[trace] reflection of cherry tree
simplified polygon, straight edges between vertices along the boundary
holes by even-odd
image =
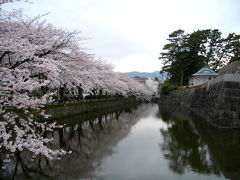
[[[152,108],[152,105],[142,105],[131,109],[121,110],[102,116],[96,117],[82,123],[60,129],[49,135],[54,138],[51,143],[51,147],[60,148],[60,147],[73,152],[67,155],[63,156],[61,160],[55,161],[49,161],[45,158],[40,156],[33,162],[30,161],[28,152],[23,151],[18,156],[18,168],[16,165],[16,160],[12,166],[17,168],[10,173],[15,174],[16,178],[24,176],[28,176],[32,178],[45,178],[43,177],[66,179],[90,178],[97,177],[95,173],[99,168],[103,159],[108,156],[113,154],[119,141],[127,136],[136,122],[143,117],[147,116]],[[22,166],[25,168],[25,172],[21,172]]]
[[[40,20],[41,16],[25,19],[21,10],[15,10],[11,12],[6,12],[0,7],[0,81],[1,93],[5,92],[6,95],[0,97],[0,145],[1,151],[6,153],[5,162],[9,162],[9,155],[17,151],[21,151],[24,149],[28,149],[36,155],[41,154],[51,159],[59,155],[65,154],[65,152],[60,150],[51,150],[45,145],[50,139],[44,137],[45,131],[51,131],[56,128],[55,124],[50,124],[34,121],[32,117],[45,119],[49,116],[41,109],[46,104],[52,102],[51,97],[59,88],[63,86],[69,89],[73,89],[81,85],[85,92],[89,92],[94,89],[101,90],[112,93],[119,93],[125,96],[131,95],[148,98],[152,92],[145,87],[132,79],[125,74],[114,73],[113,68],[108,64],[100,61],[96,61],[94,57],[84,52],[79,43],[83,38],[79,37],[76,31],[70,32],[56,28],[52,25]],[[14,0],[8,0],[4,1],[0,1],[0,5],[9,2],[14,2]]]

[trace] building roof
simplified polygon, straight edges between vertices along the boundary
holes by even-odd
[[[145,83],[148,78],[144,77],[135,76],[134,79],[138,81],[138,82]]]
[[[204,67],[202,68],[198,71],[195,73],[191,75],[193,76],[216,76],[219,74],[207,67]]]

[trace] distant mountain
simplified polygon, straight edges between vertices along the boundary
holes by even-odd
[[[156,77],[160,79],[164,79],[167,78],[167,73],[164,73],[160,74],[159,71],[149,72],[141,72],[134,71],[126,73],[129,74],[131,76],[136,76],[143,77],[154,78]]]

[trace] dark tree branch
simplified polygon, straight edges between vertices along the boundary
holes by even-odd
[[[7,51],[5,52],[0,56],[0,60],[4,59],[2,58],[5,58],[3,57],[11,52]]]
[[[28,58],[22,61],[17,61],[14,65],[9,68],[10,69],[14,69],[20,65],[33,60],[33,58],[28,59],[30,58]]]

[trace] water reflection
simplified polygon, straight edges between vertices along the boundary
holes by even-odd
[[[176,173],[183,174],[193,171],[201,174],[205,174],[209,175],[214,174],[218,176],[222,174],[227,178],[232,179],[240,179],[240,134],[239,130],[234,130],[218,129],[210,127],[203,123],[199,123],[203,121],[203,120],[184,111],[172,106],[164,106],[160,106],[160,109],[162,120],[168,124],[168,128],[161,128],[160,131],[165,140],[160,146],[161,150],[164,154],[164,156],[169,162],[169,168]]]
[[[72,151],[72,153],[62,157],[62,160],[50,161],[40,155],[32,162],[28,152],[18,152],[6,171],[0,171],[0,179],[86,179],[123,180],[121,179],[150,180],[161,179],[172,180],[176,179],[181,180],[203,179],[214,180],[230,179],[235,180],[240,179],[240,135],[239,130],[229,130],[217,129],[210,127],[205,124],[200,124],[201,120],[184,111],[172,106],[159,106],[155,104],[142,104],[142,105],[105,112],[97,112],[94,114],[88,114],[82,115],[82,119],[78,116],[68,120],[61,121],[67,123],[66,127],[47,135],[54,139],[50,145],[54,148],[61,148]]]
[[[125,109],[120,110],[101,116],[96,117],[92,116],[92,118],[88,120],[78,124],[72,122],[69,124],[74,124],[54,132],[48,135],[54,139],[51,144],[51,147],[56,148],[60,147],[67,150],[72,150],[71,154],[63,156],[61,160],[54,161],[50,161],[43,157],[39,156],[33,161],[31,161],[29,154],[26,152],[17,153],[15,158],[11,165],[9,166],[7,171],[1,172],[0,177],[8,179],[23,179],[27,178],[34,179],[77,179],[81,178],[100,179],[97,175],[100,168],[101,162],[104,157],[109,156],[115,152],[117,143],[128,135],[133,125],[141,118],[148,116],[150,106],[141,105]]]
[[[179,118],[171,118],[163,119],[167,116],[162,116],[163,120],[169,123],[168,129],[160,129],[161,134],[164,138],[164,142],[160,145],[163,152],[165,158],[169,160],[169,168],[175,172],[183,175],[187,171],[192,170],[200,173],[209,174],[215,174],[219,175],[220,173],[218,169],[214,166],[211,159],[209,159],[208,148],[206,144],[195,130],[191,125],[188,120]]]

